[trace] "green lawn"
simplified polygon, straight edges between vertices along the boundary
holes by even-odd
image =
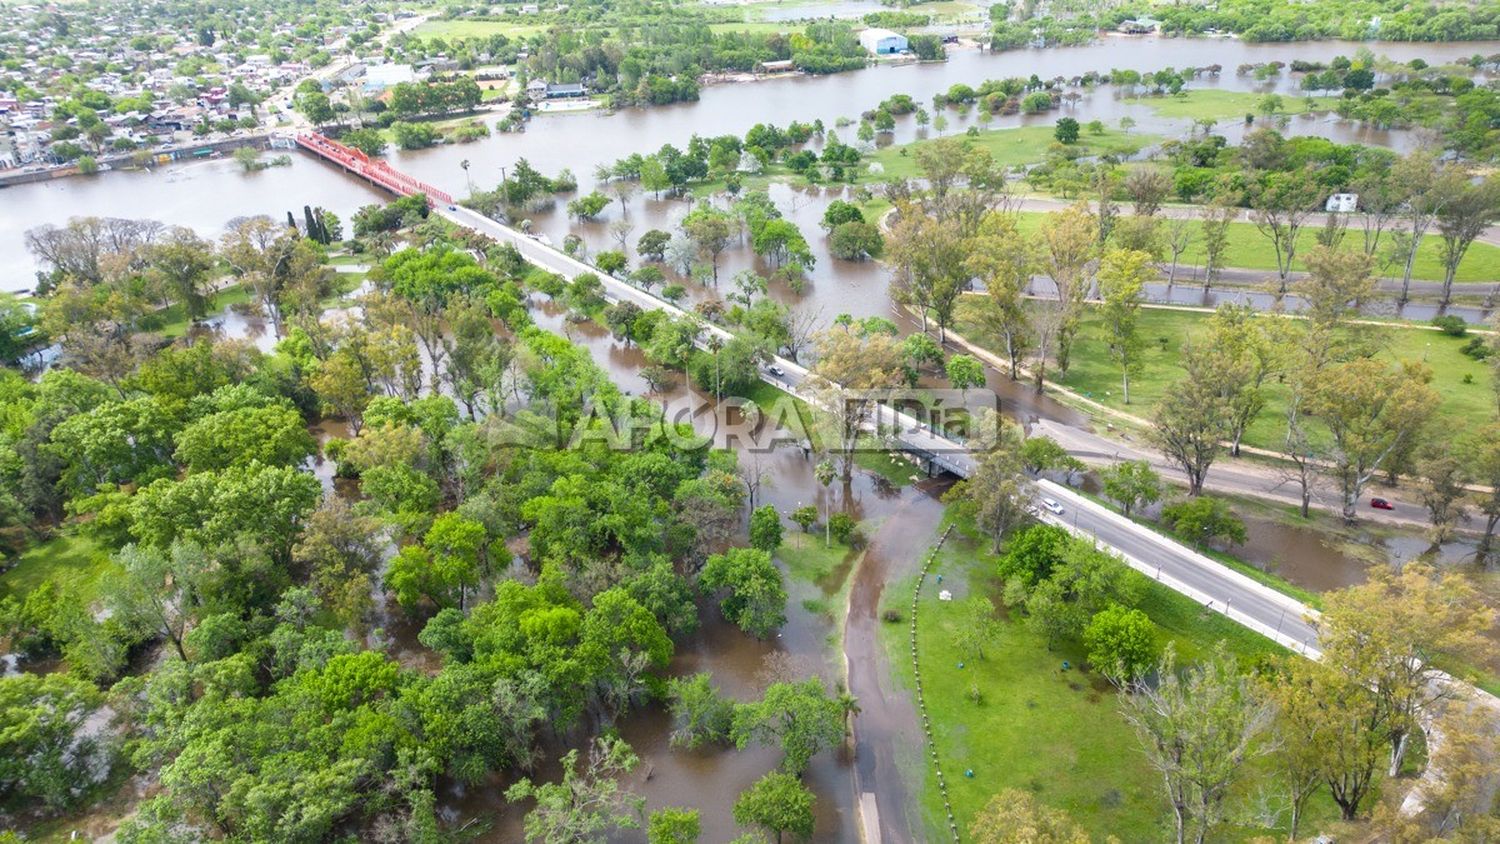
[[[788,519],[784,519],[784,539],[774,556],[786,565],[789,573],[795,578],[816,584],[831,587],[830,591],[835,591],[841,584],[850,564],[857,555],[852,549],[836,541],[832,542],[830,547],[825,547],[824,541],[825,537],[821,521],[807,534]]]
[[[1159,777],[1147,764],[1134,733],[1118,712],[1115,689],[1099,676],[1078,669],[1084,655],[1076,643],[1048,650],[1043,640],[1019,623],[1005,622],[1001,641],[982,660],[964,661],[951,643],[952,620],[944,616],[952,605],[937,600],[939,588],[953,589],[960,598],[973,588],[997,598],[1001,588],[985,545],[956,530],[931,571],[946,578],[940,588],[931,576],[923,589],[918,615],[918,642],[927,708],[953,807],[961,831],[996,792],[1009,787],[1033,791],[1042,803],[1063,809],[1101,841],[1107,833],[1123,841],[1159,841],[1171,839],[1170,816],[1161,794]],[[1282,651],[1273,643],[1142,577],[1148,589],[1140,606],[1156,623],[1161,641],[1173,641],[1183,661],[1199,658],[1221,638],[1245,662]],[[883,625],[882,636],[900,681],[912,688],[908,623]],[[946,828],[946,815],[929,766],[919,801],[932,841]],[[887,589],[885,604],[908,614],[914,581],[909,579]],[[1234,795],[1237,803],[1269,784],[1265,765],[1259,762]],[[1275,830],[1228,825],[1217,831],[1214,840],[1248,840]],[[1308,830],[1334,816],[1332,801],[1320,794],[1309,807]],[[971,685],[980,688],[981,702],[976,704],[967,696]]]
[[[980,147],[988,150],[1000,166],[1014,167],[1043,161],[1055,140],[1053,127],[1039,125],[983,131],[974,136],[959,133],[948,137],[967,138]],[[1096,135],[1084,130],[1076,146],[1089,155],[1113,154],[1128,155],[1160,142],[1160,136],[1141,133],[1129,133],[1116,129],[1106,129],[1103,133]],[[916,141],[908,144],[888,146],[877,151],[870,159],[884,168],[878,179],[915,178],[919,173],[912,153],[914,148],[930,141]]]
[[[802,33],[803,25],[787,21],[747,21],[745,22],[725,22],[709,24],[710,30],[716,34],[731,32],[738,33],[742,32],[759,35],[774,34],[785,34]]]
[[[161,322],[157,332],[167,339],[179,337],[186,333],[190,324],[180,302],[170,306],[157,312],[155,316]],[[227,307],[248,302],[251,298],[251,291],[246,287],[236,284],[219,290],[211,297],[206,309],[208,315],[213,316]]]
[[[1227,267],[1268,271],[1269,278],[1274,278],[1276,258],[1269,241],[1251,222],[1230,223],[1224,261]],[[1500,246],[1476,241],[1471,247],[1459,266],[1456,282],[1492,284],[1500,275]],[[1439,281],[1444,276],[1439,256],[1440,240],[1435,236],[1427,236],[1419,248],[1413,274],[1414,279]],[[1194,226],[1191,244],[1179,260],[1178,279],[1190,278],[1194,266],[1201,267],[1205,259],[1200,227]],[[1039,230],[1048,212],[1021,212],[1019,228],[1029,233]],[[1305,255],[1315,247],[1319,226],[1304,228],[1298,238],[1298,255]],[[1360,235],[1356,228],[1346,236],[1356,243]],[[1306,270],[1300,258],[1293,265],[1293,270]]]
[[[429,20],[416,27],[411,33],[415,36],[426,38],[438,37],[447,40],[458,38],[486,38],[492,35],[501,34],[511,38],[524,38],[547,30],[550,25],[529,22],[532,18],[527,18],[527,22],[514,21],[458,20]]]
[[[0,576],[0,596],[13,596],[20,600],[48,580],[55,580],[69,593],[90,604],[98,597],[101,580],[113,568],[109,556],[90,539],[72,532],[62,532],[51,539],[38,544],[24,552],[14,566]]]
[[[1259,93],[1213,89],[1193,89],[1175,96],[1143,97],[1134,100],[1148,105],[1158,116],[1185,120],[1210,119],[1221,121],[1242,120],[1247,113],[1255,113],[1260,120],[1259,107],[1264,95]],[[1300,114],[1311,110],[1322,111],[1332,110],[1338,99],[1330,97],[1315,97],[1313,109],[1309,109],[1306,96],[1281,94],[1282,106],[1277,114]]]
[[[1124,405],[1119,368],[1108,353],[1095,309],[1086,308],[1068,373],[1060,384],[1107,406],[1146,416],[1167,387],[1186,375],[1180,364],[1184,342],[1204,329],[1207,313],[1144,308],[1140,316],[1140,332],[1147,342],[1141,371],[1131,380],[1132,404]],[[1434,428],[1461,431],[1494,415],[1495,393],[1489,366],[1464,355],[1459,350],[1468,340],[1417,328],[1362,326],[1380,347],[1379,356],[1393,364],[1399,361],[1425,361],[1433,373],[1431,385],[1442,398]],[[1246,432],[1245,442],[1249,445],[1275,449],[1284,441],[1285,387],[1274,381],[1266,385],[1267,404]],[[960,303],[957,331],[977,343],[992,350],[1002,348],[996,338],[986,336],[971,320],[977,297],[967,297]]]

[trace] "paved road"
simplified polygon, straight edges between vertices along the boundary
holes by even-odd
[[[1069,201],[1040,196],[1023,196],[1014,201],[1014,207],[1022,211],[1052,211],[1061,210],[1076,204],[1077,200]],[[1196,219],[1201,216],[1201,206],[1168,204],[1162,206],[1159,213],[1167,218],[1189,218]],[[1309,215],[1305,227],[1310,232],[1325,227],[1329,214],[1319,212]],[[1500,225],[1488,226],[1477,240],[1481,242],[1500,244]],[[1362,231],[1358,214],[1349,214],[1348,219],[1349,237],[1361,237]],[[1254,223],[1250,209],[1239,209],[1234,218],[1235,222]],[[1127,202],[1119,205],[1118,212],[1123,215],[1131,215],[1131,207]],[[1094,208],[1096,204],[1089,202],[1090,209]],[[1389,235],[1391,229],[1387,228],[1385,237]],[[1429,232],[1430,237],[1436,236]]]

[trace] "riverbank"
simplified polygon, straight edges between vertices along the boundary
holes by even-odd
[[[151,169],[180,161],[217,157],[245,146],[262,150],[272,148],[275,133],[267,132],[248,136],[163,147],[153,150],[138,150],[127,153],[100,156],[95,159],[101,170],[97,173],[85,173],[75,164],[36,170],[0,171],[0,188],[52,181],[58,179],[81,175],[95,175],[112,170],[131,169]]]

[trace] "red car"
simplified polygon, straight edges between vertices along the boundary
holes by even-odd
[[[1370,499],[1370,505],[1373,509],[1386,510],[1395,510],[1394,505],[1386,499],[1376,497]]]

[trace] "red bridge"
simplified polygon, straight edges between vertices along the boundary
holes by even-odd
[[[298,134],[295,139],[298,146],[375,184],[401,196],[424,194],[431,205],[442,204],[453,205],[452,197],[447,193],[398,171],[382,160],[373,158],[358,150],[351,148],[317,133],[307,132]]]

